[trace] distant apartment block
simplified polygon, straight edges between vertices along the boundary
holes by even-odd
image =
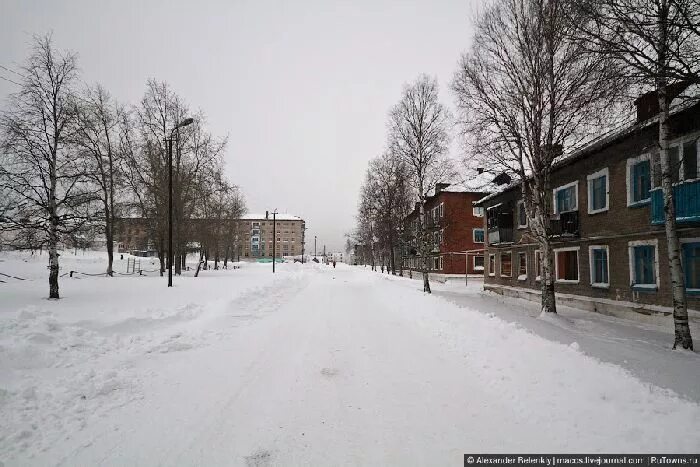
[[[244,259],[263,258],[272,258],[274,241],[276,257],[301,256],[304,249],[305,221],[301,218],[290,214],[280,214],[276,216],[275,236],[273,238],[273,216],[264,214],[247,214],[238,219],[229,221],[231,244],[235,245],[234,256]],[[148,219],[140,218],[122,218],[117,224],[117,232],[116,237],[118,251],[147,251],[156,249],[161,239],[155,238]],[[196,244],[198,239],[190,237],[190,241]],[[199,222],[194,219],[191,223]]]
[[[241,258],[271,258],[273,254],[273,243],[275,247],[275,257],[300,256],[304,249],[305,221],[299,217],[289,214],[276,214],[275,234],[273,237],[273,214],[248,214],[237,220],[234,234],[239,239]]]

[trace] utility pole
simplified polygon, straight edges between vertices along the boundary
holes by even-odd
[[[317,250],[316,245],[317,237],[315,234],[314,239],[314,258],[316,258],[317,254]]]

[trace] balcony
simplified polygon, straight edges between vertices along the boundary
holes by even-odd
[[[578,211],[572,211],[559,214],[558,218],[553,218],[550,223],[552,236],[553,235],[564,237],[580,237],[579,224],[579,215]]]
[[[489,244],[493,244],[513,242],[513,223],[514,213],[512,203],[500,203],[487,209],[487,239]]]
[[[673,188],[673,198],[677,223],[685,223],[700,222],[700,179],[675,184]],[[651,190],[651,224],[656,225],[663,225],[665,221],[663,203],[663,194],[661,188],[656,188]]]
[[[493,244],[504,243],[513,241],[513,228],[498,227],[488,228],[488,243]]]

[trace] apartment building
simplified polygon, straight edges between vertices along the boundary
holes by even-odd
[[[602,138],[557,162],[552,177],[552,229],[555,234],[554,259],[557,301],[571,301],[575,306],[605,313],[638,317],[663,318],[671,313],[672,299],[664,223],[658,148],[658,123],[651,95],[637,99],[637,122]],[[482,198],[475,205],[485,209],[486,251],[485,289],[539,301],[541,258],[539,250],[530,233],[519,185],[515,184],[497,193]],[[682,259],[690,308],[700,310],[700,185],[699,168],[700,104],[696,101],[675,109],[671,117],[670,153],[674,185],[674,201],[682,247]]]
[[[472,205],[486,194],[466,191],[446,183],[441,183],[436,186],[435,193],[427,198],[425,208],[425,222],[430,232],[431,250],[428,262],[431,273],[439,279],[468,274],[480,274],[484,269],[484,257],[483,252],[485,237],[483,222],[483,208]],[[404,221],[405,229],[410,234],[403,255],[403,264],[405,269],[419,271],[422,265],[418,250],[418,240],[416,234],[418,232],[419,204]]]
[[[156,246],[150,234],[148,219],[137,217],[124,217],[116,221],[115,226],[115,240],[116,244],[115,251],[120,253],[125,252],[154,250]]]
[[[276,217],[275,234],[273,238],[273,215],[269,214],[246,214],[236,221],[235,234],[238,240],[236,243],[240,245],[240,258],[272,258],[273,252],[273,241],[275,245],[275,257],[298,256],[303,255],[305,238],[305,222],[302,218],[289,214],[278,213]]]
[[[231,244],[236,246],[234,256],[244,259],[271,258],[273,251],[273,241],[275,241],[276,257],[300,256],[304,249],[305,222],[302,218],[289,214],[276,214],[276,238],[273,238],[273,216],[269,214],[247,214],[238,219],[230,221],[231,226],[229,234],[231,238]],[[120,219],[117,223],[116,234],[117,252],[154,250],[157,246],[156,241],[152,236],[148,220],[140,217]],[[201,220],[192,220],[189,224],[195,224]],[[197,243],[197,238],[191,238],[193,242]]]

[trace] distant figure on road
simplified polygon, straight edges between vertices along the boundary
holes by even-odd
[[[336,261],[334,258],[333,262],[333,266],[335,269],[336,265]]]

